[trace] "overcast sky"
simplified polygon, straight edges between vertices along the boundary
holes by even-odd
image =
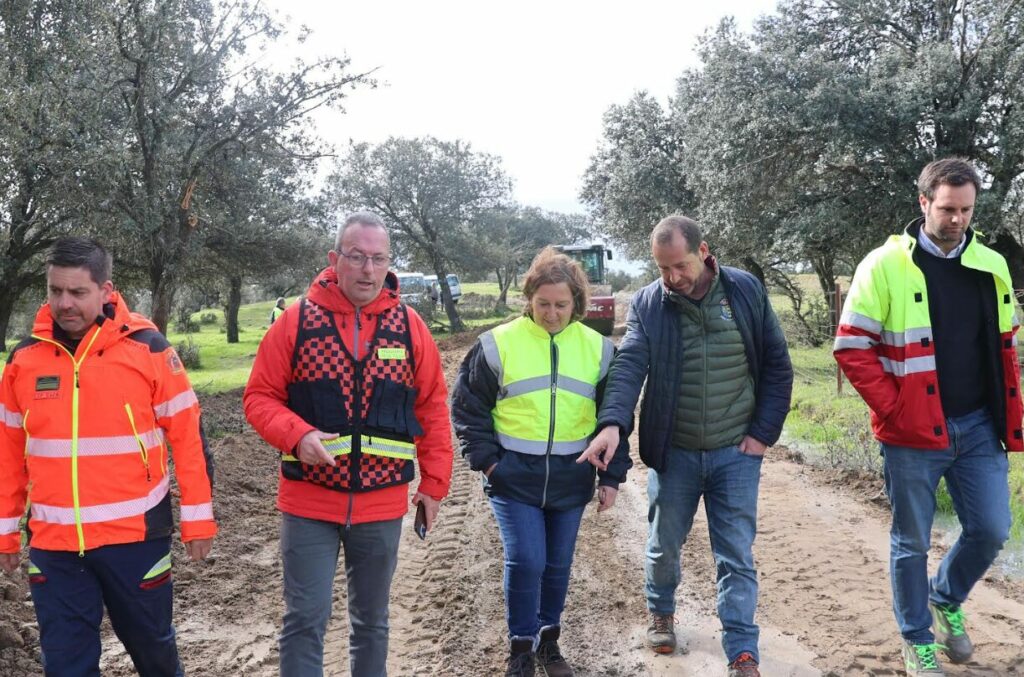
[[[346,101],[346,114],[329,112],[316,118],[320,134],[342,151],[349,140],[379,142],[390,136],[433,136],[447,140],[458,138],[469,141],[475,150],[497,155],[514,181],[514,196],[519,203],[562,212],[584,211],[578,200],[582,174],[600,138],[602,115],[610,105],[624,102],[637,90],[647,90],[664,102],[682,71],[697,64],[694,52],[698,36],[725,16],[733,16],[746,31],[757,17],[774,11],[775,0],[719,0],[715,2],[656,2],[649,0],[615,3],[521,0],[516,2],[371,0],[363,2],[316,0],[264,0],[264,5],[313,30],[303,55],[348,54],[355,70],[376,69],[382,88],[356,90]],[[268,55],[269,59],[287,61],[290,52]]]

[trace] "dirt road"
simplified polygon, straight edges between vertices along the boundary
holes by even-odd
[[[886,511],[858,497],[858,491],[829,475],[788,460],[784,448],[771,449],[763,471],[758,539],[755,548],[761,583],[762,672],[767,677],[825,675],[899,675],[898,638],[889,604],[887,520]],[[276,674],[276,632],[283,608],[278,543],[279,518],[273,508],[276,485],[275,455],[240,420],[238,392],[204,399],[204,406],[225,436],[217,441],[217,510],[222,529],[210,562],[186,563],[179,545],[176,555],[176,626],[188,675],[262,677]],[[704,515],[699,514],[684,553],[684,581],[679,591],[678,633],[689,651],[658,657],[644,648],[645,608],[641,594],[643,551],[646,529],[646,472],[638,463],[612,512],[599,515],[590,507],[583,521],[564,622],[563,651],[581,676],[699,676],[724,674],[715,605],[714,572]],[[393,590],[390,675],[502,675],[505,630],[501,589],[502,553],[495,526],[476,477],[457,464],[450,498],[443,505],[439,524],[423,543],[405,528]],[[948,667],[951,675],[1024,675],[1024,586],[993,580],[979,584],[966,608],[977,651],[973,664]],[[32,615],[21,578],[0,591],[0,675],[39,675]],[[335,611],[328,633],[325,661],[328,675],[348,675],[344,581],[341,573],[336,584]],[[127,656],[108,634],[103,661],[104,675],[133,675]],[[466,344],[446,343],[445,366],[452,375]],[[5,632],[20,636],[21,645],[4,647]]]

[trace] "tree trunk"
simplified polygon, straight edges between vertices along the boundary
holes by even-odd
[[[750,256],[745,256],[742,260],[744,267],[752,274],[764,285],[766,280],[764,271],[761,265],[754,259]]]
[[[157,327],[160,332],[166,335],[172,311],[175,289],[175,285],[171,282],[171,277],[165,267],[150,267],[150,289],[152,297],[151,319]]]
[[[829,255],[822,255],[812,257],[811,262],[818,279],[820,287],[824,296],[829,310],[828,316],[828,336],[834,336],[837,330],[836,321],[836,280],[834,268],[834,259]]]
[[[235,275],[229,276],[229,292],[226,306],[225,307],[225,316],[227,339],[227,343],[239,343],[239,332],[238,315],[241,302],[241,294],[242,280],[241,276]]]
[[[442,264],[435,263],[434,268],[441,294],[441,300],[449,321],[450,330],[453,333],[465,331],[465,326],[458,312],[456,305],[452,299],[450,287],[447,280],[447,273]]]
[[[8,348],[6,341],[11,316],[13,312],[15,304],[20,296],[20,289],[18,293],[8,293],[0,294],[0,352],[6,352]]]
[[[1014,289],[1019,290],[1024,289],[1024,248],[1007,230],[1003,229],[990,241],[991,247],[1006,258]]]
[[[507,296],[515,274],[515,268],[510,266],[505,268],[505,273],[503,276],[500,268],[496,270],[496,275],[499,286],[499,295],[496,302],[496,310],[503,310],[507,309]]]

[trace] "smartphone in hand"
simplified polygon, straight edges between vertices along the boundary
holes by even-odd
[[[424,503],[420,501],[417,505],[416,513],[413,524],[413,528],[417,536],[422,540],[424,540],[427,533],[426,516],[426,508]]]

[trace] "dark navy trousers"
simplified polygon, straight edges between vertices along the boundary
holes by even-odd
[[[76,552],[30,549],[30,588],[40,629],[40,640],[46,677],[100,677],[100,624],[106,607],[113,629],[124,645],[141,677],[183,677],[184,673],[178,657],[172,618],[172,582],[170,567],[170,537],[134,543],[104,546],[88,550],[81,556]]]

